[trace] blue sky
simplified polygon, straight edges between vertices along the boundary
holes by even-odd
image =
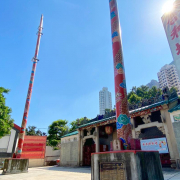
[[[12,108],[12,117],[17,125],[21,125],[32,65],[31,60],[34,54],[37,36],[36,37],[37,28],[39,24],[41,14],[44,14],[44,24],[43,35],[41,41],[39,55],[40,60],[37,66],[28,120],[28,125],[34,125],[39,128],[46,128],[54,121],[58,119],[65,119],[70,122],[78,118],[83,117],[94,118],[99,112],[99,92],[103,87],[107,87],[112,94],[113,105],[115,104],[114,97],[114,81],[111,36],[109,8],[108,0],[25,0],[6,0],[0,2],[0,73],[0,85],[11,90],[7,96],[7,105]],[[118,0],[119,13],[122,29],[122,36],[124,57],[126,72],[126,77],[128,92],[134,86],[146,85],[151,79],[157,79],[157,73],[163,65],[171,62],[172,58],[161,20],[162,13],[161,9],[166,0],[136,0],[130,1]]]

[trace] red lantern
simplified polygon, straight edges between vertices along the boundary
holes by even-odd
[[[112,135],[113,130],[114,129],[110,126],[106,126],[105,129],[106,134],[110,135],[111,133]]]

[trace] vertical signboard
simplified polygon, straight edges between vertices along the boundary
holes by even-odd
[[[167,143],[166,138],[157,138],[153,139],[141,140],[141,149],[147,151],[159,151],[160,154],[165,153],[169,153]]]
[[[174,7],[172,11],[164,14],[162,17],[162,20],[163,24],[166,34],[171,51],[173,57],[174,63],[176,67],[179,76],[180,78],[180,0],[176,0],[174,3]]]

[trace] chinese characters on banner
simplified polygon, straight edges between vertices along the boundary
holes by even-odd
[[[173,58],[174,62],[176,66],[179,77],[180,77],[180,0],[176,0],[174,3],[174,8],[172,12],[166,14],[166,13],[162,16],[162,20],[163,24],[166,34],[171,51]]]
[[[162,153],[167,153],[169,152],[168,149],[166,138],[157,138],[153,139],[141,140],[141,148],[142,150],[151,151],[159,151],[160,155]]]

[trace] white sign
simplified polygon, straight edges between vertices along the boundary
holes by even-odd
[[[174,3],[174,7],[173,11],[169,13],[165,13],[162,17],[162,20],[163,24],[166,34],[168,40],[172,55],[176,65],[178,72],[180,72],[180,0],[176,0]]]
[[[141,150],[150,151],[159,151],[159,153],[167,153],[169,152],[168,149],[166,138],[157,138],[153,139],[141,140]]]

